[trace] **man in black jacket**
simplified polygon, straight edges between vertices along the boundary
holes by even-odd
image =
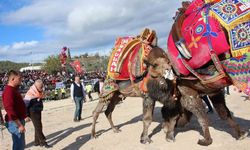
[[[72,100],[74,100],[76,107],[73,121],[78,122],[82,119],[81,116],[82,110],[82,106],[83,102],[85,99],[86,94],[85,91],[85,86],[81,84],[80,77],[78,76],[76,76],[74,81],[71,86],[71,96]]]

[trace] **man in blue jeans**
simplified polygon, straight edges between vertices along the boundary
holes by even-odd
[[[24,150],[25,146],[25,131],[26,131],[24,126],[25,124],[25,118],[27,117],[25,104],[21,95],[18,90],[18,88],[21,84],[21,78],[22,80],[20,73],[13,70],[11,70],[8,74],[8,84],[6,85],[2,95],[3,105],[7,114],[5,115],[6,126],[8,130],[11,134],[12,136],[13,146],[12,150]]]
[[[74,81],[71,86],[71,99],[74,100],[76,106],[75,111],[74,117],[73,121],[75,122],[79,122],[82,118],[81,119],[82,107],[83,101],[84,101],[86,96],[85,89],[84,85],[81,84],[80,77],[78,76],[76,76]]]

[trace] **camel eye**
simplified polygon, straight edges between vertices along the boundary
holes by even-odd
[[[157,68],[158,66],[158,64],[152,64],[153,69],[154,68]]]

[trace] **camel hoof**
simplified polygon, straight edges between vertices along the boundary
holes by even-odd
[[[142,137],[140,141],[140,143],[145,144],[149,143],[149,144],[153,142],[149,137]]]
[[[121,130],[117,128],[113,128],[113,132],[116,133],[122,132],[121,131]]]
[[[209,140],[204,139],[200,139],[198,142],[199,145],[203,146],[207,146],[211,144],[212,144],[212,139],[207,139]]]
[[[247,137],[249,133],[246,131],[242,132],[241,134],[238,138],[238,140],[242,140],[246,138]]]
[[[97,136],[95,135],[91,135],[91,139],[97,139]]]
[[[175,142],[175,138],[173,134],[167,134],[166,137],[166,141],[169,142]]]

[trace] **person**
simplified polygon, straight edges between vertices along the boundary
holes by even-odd
[[[2,114],[2,108],[0,104],[0,125],[3,125],[4,123],[3,115]]]
[[[43,133],[42,120],[41,122],[42,117],[43,103],[44,94],[43,89],[43,81],[39,79],[35,81],[35,82],[30,88],[25,95],[24,99],[27,109],[27,114],[31,119],[35,129],[35,135],[34,146],[39,146],[47,148],[53,147],[49,145],[48,145],[46,141],[46,139]]]
[[[58,93],[58,89],[54,89],[54,100],[58,100],[59,98]]]
[[[86,91],[88,95],[90,101],[94,100],[93,99],[91,95],[92,90],[92,86],[91,83],[88,83],[86,86]]]
[[[2,135],[3,136],[2,132],[3,132],[4,125],[4,121],[2,113],[2,108],[0,104],[0,129],[1,131],[0,131]],[[3,138],[4,137],[2,137],[2,138]]]
[[[95,81],[94,87],[94,91],[98,93],[99,96],[100,92],[100,82],[99,79],[96,83]]]
[[[62,87],[61,90],[61,99],[65,99],[66,91],[64,87]]]
[[[83,101],[85,101],[86,94],[85,93],[85,89],[80,80],[80,78],[81,77],[77,76],[76,75],[75,80],[71,85],[71,99],[74,100],[76,108],[75,109],[74,117],[73,121],[76,122],[80,122],[78,121],[82,120],[81,115],[82,111],[82,107]]]
[[[8,82],[4,89],[2,96],[2,98],[3,106],[6,112],[5,118],[6,126],[12,137],[13,146],[12,147],[13,150],[24,150],[25,146],[25,130],[26,132],[25,125],[25,121],[26,117],[27,117],[25,104],[21,95],[19,91],[18,92],[18,88],[21,84],[22,78],[20,73],[16,71],[12,70],[11,69],[8,73]]]
[[[225,87],[224,91],[225,89],[225,94],[230,95],[229,88],[229,86]]]
[[[99,89],[100,93],[99,94],[101,93],[104,83],[104,79],[102,77],[99,81]]]
[[[206,95],[202,97],[203,101],[205,102],[208,107],[208,109],[207,113],[213,113],[213,109],[210,103],[207,95]]]

